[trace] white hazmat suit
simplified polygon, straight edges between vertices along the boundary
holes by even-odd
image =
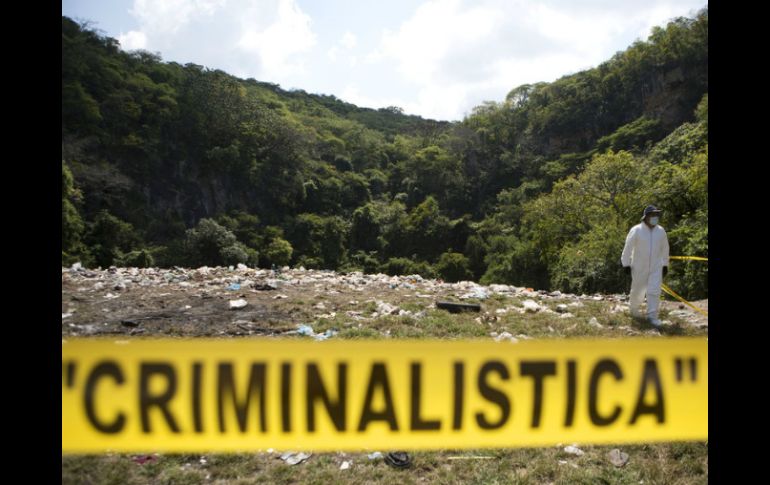
[[[669,246],[665,230],[659,225],[650,227],[643,222],[631,228],[627,236],[621,258],[622,266],[631,267],[632,280],[629,305],[632,316],[640,317],[640,306],[646,294],[647,300],[647,318],[655,325],[659,325],[658,314],[662,281],[662,268],[669,265]]]

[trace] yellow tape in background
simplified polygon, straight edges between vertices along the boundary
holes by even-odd
[[[691,256],[670,256],[669,259],[680,260],[689,260],[704,261],[708,261],[708,258],[703,257]]]
[[[665,292],[681,302],[687,305],[696,311],[697,311],[707,317],[708,317],[708,313],[705,311],[695,306],[679,295],[677,294],[666,285],[661,283],[661,289]]]
[[[514,343],[471,341],[341,341],[311,342],[274,339],[208,340],[134,340],[119,342],[89,339],[62,340],[62,452],[144,451],[197,452],[263,450],[268,448],[300,450],[426,449],[541,446],[563,443],[613,443],[708,439],[708,354],[706,338],[538,341]]]
[[[707,317],[708,317],[708,312],[698,308],[679,295],[674,292],[671,288],[664,284],[661,285],[662,290],[671,296]],[[708,261],[708,258],[703,257],[691,256],[670,256],[669,259],[680,260],[687,260]]]

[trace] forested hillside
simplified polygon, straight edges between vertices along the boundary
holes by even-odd
[[[164,63],[160,56],[143,51],[123,52],[116,41],[62,16],[62,265],[80,261],[87,266],[188,266],[245,264],[264,267],[276,265],[439,277],[449,281],[470,279],[581,293],[625,291],[628,283],[618,262],[627,230],[639,221],[643,207],[651,203],[665,209],[661,222],[668,232],[672,254],[708,256],[708,12],[705,8],[694,18],[677,18],[597,67],[547,83],[514,87],[503,101],[485,103],[460,122],[449,123],[405,115],[397,106],[376,110],[356,107],[335,97],[281,89],[278,85],[233,76],[193,64]],[[685,297],[707,298],[707,264],[675,262],[666,281]]]

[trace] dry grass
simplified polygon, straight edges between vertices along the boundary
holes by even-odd
[[[580,448],[586,453],[580,457],[568,454],[560,447],[537,449],[504,449],[422,452],[412,452],[413,466],[406,470],[391,469],[381,459],[369,460],[366,453],[332,453],[314,454],[305,462],[291,466],[279,459],[279,453],[196,455],[158,455],[155,461],[139,465],[128,455],[64,457],[62,470],[62,484],[196,484],[200,483],[223,484],[293,483],[314,484],[340,483],[353,485],[397,482],[401,484],[436,483],[452,485],[467,484],[617,484],[639,485],[708,484],[708,448],[706,443],[684,442],[668,444],[625,446],[619,448],[631,456],[625,467],[617,468],[606,458],[613,446],[585,446]],[[350,469],[340,470],[343,460],[352,462]]]

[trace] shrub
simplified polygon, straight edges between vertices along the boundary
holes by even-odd
[[[154,267],[155,261],[150,251],[143,249],[129,252],[118,256],[114,261],[114,265],[125,267],[134,267],[143,268]]]
[[[469,268],[470,264],[470,260],[461,253],[449,252],[445,252],[440,257],[435,266],[436,271],[445,281],[452,282],[471,280],[473,275]]]
[[[250,257],[246,247],[238,242],[234,234],[211,219],[201,219],[196,227],[187,231],[185,242],[186,255],[190,265],[195,266],[207,265],[212,266],[228,266],[249,261]]]
[[[268,266],[275,265],[280,267],[288,265],[292,259],[293,249],[290,243],[286,240],[282,238],[274,238],[268,245],[263,252],[264,254],[264,258]]]

